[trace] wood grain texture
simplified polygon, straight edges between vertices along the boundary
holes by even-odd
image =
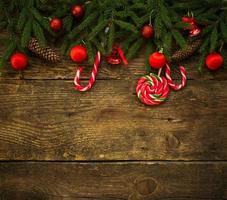
[[[30,199],[34,200],[51,199],[70,199],[83,200],[87,199],[108,200],[114,199],[121,200],[149,200],[151,199],[158,200],[223,200],[227,199],[227,163],[177,163],[173,162],[169,163],[161,162],[153,163],[149,162],[143,163],[61,163],[26,163],[0,163],[0,199],[9,200],[25,200]]]
[[[186,89],[178,92],[172,92],[167,103],[159,107],[153,108],[145,106],[138,101],[134,91],[134,81],[112,80],[99,80],[93,89],[86,93],[79,93],[73,90],[73,85],[71,81],[56,80],[52,81],[5,80],[0,83],[0,160],[7,160],[227,160],[227,105],[227,81],[194,81],[189,81]]]

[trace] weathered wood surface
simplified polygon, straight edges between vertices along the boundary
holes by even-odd
[[[74,91],[72,82],[60,80],[52,81],[44,81],[8,80],[2,82],[0,86],[0,110],[1,114],[0,119],[0,159],[5,160],[11,159],[16,160],[106,160],[211,160],[223,160],[227,158],[227,109],[226,105],[227,99],[227,81],[189,81],[188,86],[185,90],[171,93],[169,101],[160,107],[152,108],[145,106],[138,101],[134,91],[134,83],[119,80],[111,81],[99,80],[92,91],[82,94]]]
[[[31,200],[54,199],[75,199],[79,200],[86,199],[109,200],[113,199],[120,200],[171,200],[223,200],[227,199],[227,178],[226,163],[221,163],[217,164],[213,163],[174,163],[158,162],[154,163],[148,162],[139,163],[78,163],[77,164],[71,163],[0,163],[0,199],[9,200],[13,200],[17,199],[22,200],[33,199]]]
[[[75,74],[76,65],[67,59],[59,64],[48,64],[38,59],[30,59],[31,66],[22,73],[15,72],[8,66],[2,70],[2,75],[0,79],[0,161],[24,161],[22,162],[0,162],[0,199],[8,200],[71,199],[99,199],[108,200],[112,199],[147,200],[227,200],[227,69],[222,69],[216,73],[209,73],[206,69],[203,75],[198,74],[196,67],[197,59],[193,58],[185,62],[189,80],[188,85],[184,90],[171,93],[168,102],[161,106],[153,108],[145,106],[139,102],[135,94],[136,79],[145,74],[144,57],[142,52],[138,58],[130,62],[129,66],[108,66],[103,63],[101,67],[97,82],[92,90],[86,93],[79,93],[73,90],[73,78]],[[82,76],[84,80],[88,80],[91,67],[87,67]],[[180,79],[175,69],[175,78]],[[4,51],[0,45],[0,55]],[[69,162],[52,162],[54,161],[71,161]],[[36,162],[38,161],[53,161],[51,162]]]

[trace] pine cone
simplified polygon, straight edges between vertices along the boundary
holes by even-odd
[[[177,50],[172,56],[170,60],[172,62],[178,62],[183,60],[193,55],[198,48],[199,48],[202,43],[202,41],[203,40],[199,39],[195,41],[190,44],[186,45],[184,49]]]
[[[40,58],[50,62],[57,63],[55,62],[59,62],[61,61],[61,57],[60,54],[59,54],[53,49],[49,47],[40,47],[39,43],[38,43],[37,39],[33,38],[28,42],[28,46],[27,46],[29,50],[37,56],[40,57]]]

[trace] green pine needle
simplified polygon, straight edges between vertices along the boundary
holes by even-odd
[[[16,43],[13,39],[8,46],[0,60],[0,68],[4,66],[5,66],[6,63],[9,58],[15,50],[17,45],[16,44]]]
[[[39,24],[38,22],[34,21],[33,24],[33,33],[36,38],[38,41],[40,46],[42,47],[46,46],[46,40],[44,35],[43,30]]]
[[[87,27],[95,20],[97,19],[98,13],[96,12],[91,13],[79,26],[77,26],[70,32],[69,37],[72,38],[73,38]]]
[[[224,21],[221,21],[220,26],[221,32],[226,43],[227,43],[227,23],[224,23]]]
[[[218,40],[218,34],[217,27],[215,26],[211,34],[210,39],[210,52],[216,51],[214,50],[217,48]]]
[[[181,33],[175,29],[173,29],[172,32],[172,34],[174,38],[178,45],[182,48],[184,48],[187,43]]]
[[[141,38],[139,38],[129,49],[129,50],[126,56],[129,60],[130,59],[134,57],[141,47],[143,43],[144,40]]]
[[[124,21],[120,20],[114,20],[114,23],[120,27],[120,28],[136,33],[138,33],[138,31],[136,27],[135,25],[134,27],[134,25]]]
[[[108,42],[107,46],[108,50],[107,49],[108,54],[111,53],[113,44],[114,43],[115,35],[115,27],[113,23],[110,25],[109,35],[108,38]]]
[[[29,41],[31,37],[32,25],[32,20],[30,19],[25,25],[21,38],[21,45],[22,47],[26,47],[28,43],[28,41]]]
[[[88,40],[92,40],[95,36],[107,26],[108,22],[108,20],[103,20],[105,21],[101,21],[93,30],[88,36]]]

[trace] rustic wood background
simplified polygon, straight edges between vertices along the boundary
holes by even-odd
[[[108,66],[103,63],[100,70],[96,84],[90,92],[80,93],[73,90],[73,78],[75,74],[75,65],[70,61],[66,59],[60,64],[48,64],[35,58],[30,60],[31,66],[22,73],[15,72],[8,66],[2,70],[0,82],[0,199],[9,200],[73,199],[134,200],[145,200],[149,199],[162,200],[222,200],[227,199],[227,70],[223,69],[216,73],[210,73],[205,70],[203,76],[198,73],[196,67],[197,57],[184,62],[188,72],[188,85],[184,90],[177,92],[172,92],[167,103],[155,108],[145,106],[138,101],[134,91],[137,79],[145,73],[143,51],[139,57],[130,62],[129,66]],[[88,66],[83,76],[86,83],[91,68]],[[175,70],[175,80],[179,79],[179,73]],[[0,55],[4,49],[0,47]]]

